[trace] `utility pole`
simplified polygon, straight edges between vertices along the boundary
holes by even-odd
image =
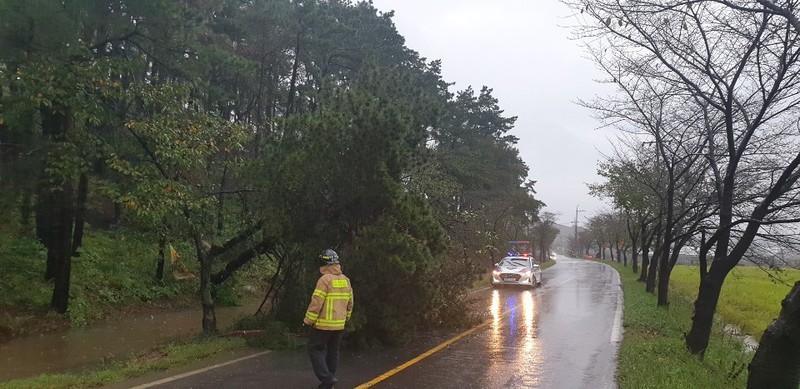
[[[581,248],[578,241],[578,213],[583,211],[579,209],[579,205],[576,205],[575,217],[574,222],[574,246],[573,250],[576,257],[579,257],[580,254]]]

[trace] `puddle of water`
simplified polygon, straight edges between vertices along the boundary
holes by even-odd
[[[15,339],[5,344],[0,344],[0,381],[4,381],[49,373],[66,372],[113,359],[148,350],[160,344],[202,332],[202,311],[199,307],[192,310],[156,313],[152,315],[120,318],[88,327],[70,329],[64,332],[51,333]],[[221,330],[232,324],[234,320],[246,315],[253,315],[261,302],[253,302],[242,306],[216,308],[217,325]]]
[[[726,324],[724,328],[724,332],[728,333],[738,339],[743,343],[743,347],[744,351],[749,352],[754,352],[758,349],[759,344],[757,340],[751,336],[747,334],[743,334],[738,326]]]

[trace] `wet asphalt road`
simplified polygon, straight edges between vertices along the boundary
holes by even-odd
[[[543,271],[543,286],[531,290],[513,287],[491,288],[474,293],[476,308],[485,310],[487,321],[469,332],[433,334],[404,348],[373,351],[358,354],[344,350],[341,357],[338,388],[368,387],[381,388],[615,388],[614,376],[618,343],[621,338],[621,291],[616,270],[601,263],[559,257],[557,265]],[[305,352],[272,352],[177,379],[165,373],[160,377],[147,377],[125,383],[122,387],[191,388],[313,388],[316,384]],[[399,371],[386,373],[408,361],[416,361]],[[419,356],[433,348],[441,348],[420,360]],[[159,385],[149,386],[162,377],[170,380]],[[233,359],[247,355],[231,355],[228,359]],[[221,359],[204,365],[226,362]],[[197,369],[202,366],[192,366],[183,370]],[[452,342],[443,348],[442,342]]]

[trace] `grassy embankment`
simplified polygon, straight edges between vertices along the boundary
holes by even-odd
[[[6,229],[0,232],[0,268],[4,269],[0,277],[0,313],[0,338],[84,325],[113,314],[112,309],[142,309],[146,307],[156,308],[168,302],[175,303],[186,302],[196,289],[196,283],[191,280],[174,280],[168,271],[162,284],[154,281],[157,249],[155,244],[129,238],[127,232],[119,231],[87,234],[79,257],[73,258],[68,314],[64,317],[49,313],[49,305],[52,294],[52,284],[43,279],[45,269],[46,251],[38,241],[30,237],[20,236]]]
[[[39,242],[28,236],[18,234],[19,226],[4,223],[0,228],[0,293],[0,341],[13,337],[34,333],[63,330],[69,327],[82,326],[108,317],[182,308],[187,305],[197,307],[197,278],[179,279],[173,277],[172,270],[179,270],[197,273],[191,247],[177,242],[174,247],[184,255],[177,265],[167,264],[163,281],[158,283],[154,278],[156,269],[157,243],[137,233],[120,229],[101,231],[91,230],[86,234],[80,256],[73,259],[69,311],[65,316],[50,313],[48,308],[52,292],[52,284],[43,280],[46,252]],[[238,338],[198,337],[164,345],[155,349],[139,353],[127,360],[115,360],[75,373],[51,374],[0,383],[1,388],[77,388],[96,387],[121,381],[152,371],[163,370],[231,350],[245,347],[245,340]],[[234,304],[244,298],[243,285],[257,285],[269,271],[268,261],[257,261],[239,274],[215,290],[215,300],[219,306]]]
[[[768,273],[756,267],[736,267],[727,277],[723,288],[717,313],[724,318],[726,322],[739,326],[742,333],[752,335],[758,342],[769,323],[779,314],[781,301],[786,297],[794,283],[800,279],[800,270],[788,269]],[[699,268],[694,266],[676,266],[671,277],[672,291],[695,301],[699,285]]]
[[[175,248],[184,255],[177,265],[172,265],[167,257],[164,278],[161,282],[155,280],[157,253],[158,249],[156,240],[145,238],[140,234],[122,229],[103,231],[90,231],[86,234],[80,256],[73,258],[69,307],[66,317],[49,313],[49,305],[52,294],[52,284],[43,280],[47,251],[34,237],[20,236],[18,226],[2,225],[0,229],[0,288],[0,341],[16,336],[85,325],[97,320],[119,315],[120,311],[130,315],[142,311],[168,309],[196,304],[196,294],[198,283],[196,278],[180,279],[173,277],[173,270],[184,270],[197,274],[197,261],[192,258],[193,249],[188,245],[176,243]],[[262,261],[245,272],[240,272],[236,279],[215,289],[215,300],[219,306],[237,304],[243,296],[243,285],[256,283],[268,269],[258,269],[267,265]]]
[[[789,290],[788,286],[771,283],[768,276],[754,268],[738,268],[728,277],[717,312],[709,347],[703,361],[687,352],[684,343],[684,335],[690,328],[693,305],[699,280],[696,267],[677,266],[672,277],[670,306],[666,309],[656,307],[656,296],[645,292],[644,285],[636,281],[637,277],[631,270],[616,263],[609,263],[620,271],[625,300],[623,321],[625,332],[619,355],[618,382],[620,388],[722,388],[745,387],[747,375],[747,365],[752,358],[752,352],[744,351],[741,341],[724,331],[725,323],[737,325],[758,339],[764,328],[777,314],[780,309],[780,302]],[[792,279],[800,278],[800,272],[786,273]]]

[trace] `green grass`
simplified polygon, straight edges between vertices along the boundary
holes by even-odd
[[[0,302],[0,306],[13,306],[25,308],[34,308],[46,303],[52,292],[52,287],[41,280],[45,270],[46,251],[42,245],[33,239],[5,234],[0,229],[0,268],[4,269],[0,275]],[[24,293],[18,292],[22,286],[27,286]]]
[[[79,257],[72,258],[70,297],[67,317],[72,326],[82,326],[94,320],[103,318],[120,309],[164,301],[186,296],[192,297],[197,288],[196,279],[175,280],[168,265],[165,270],[164,282],[155,282],[157,244],[121,229],[113,231],[87,231]],[[35,239],[6,231],[0,231],[0,268],[4,269],[0,276],[0,311],[14,312],[0,318],[0,329],[15,334],[23,333],[31,322],[17,319],[21,317],[31,317],[34,321],[46,315],[52,295],[52,284],[43,280],[46,257],[46,249]],[[197,262],[186,258],[185,265],[191,268]]]
[[[754,267],[736,267],[726,278],[722,291],[716,313],[721,316],[728,322],[739,326],[741,331],[752,336],[757,340],[761,338],[763,332],[771,321],[778,316],[781,307],[780,303],[786,296],[794,283],[800,279],[800,271],[791,269],[776,271],[769,273]],[[699,285],[699,268],[695,266],[675,266],[670,279],[671,290],[692,300],[696,299]]]
[[[79,256],[72,259],[70,298],[67,316],[62,316],[49,313],[49,305],[52,295],[52,284],[43,280],[47,251],[30,233],[21,235],[19,225],[9,224],[0,225],[0,288],[0,339],[71,326],[82,326],[117,314],[121,311],[127,313],[153,309],[170,309],[194,303],[199,283],[197,278],[175,279],[172,270],[183,269],[199,274],[193,248],[188,242],[174,242],[173,246],[182,256],[179,265],[171,265],[168,254],[163,282],[155,281],[159,242],[137,231],[120,228],[109,230],[87,229]],[[213,291],[217,306],[235,305],[245,299],[254,289],[251,285],[258,285],[272,272],[271,261],[256,260]],[[218,268],[225,264],[223,257],[217,264]]]
[[[70,299],[67,316],[49,312],[52,284],[43,280],[46,260],[46,250],[33,235],[33,231],[22,231],[18,223],[12,220],[0,224],[0,335],[0,341],[22,335],[61,330],[69,326],[81,326],[115,315],[136,315],[153,310],[171,310],[189,304],[196,305],[198,278],[174,279],[168,257],[163,282],[155,281],[158,250],[158,242],[144,233],[124,228],[99,230],[88,227],[79,256],[72,259]],[[166,345],[139,355],[127,361],[110,361],[79,371],[60,374],[51,374],[0,383],[0,388],[75,388],[96,387],[122,381],[153,371],[165,370],[230,350],[251,346],[296,347],[300,340],[285,331],[284,327],[272,325],[263,337],[249,339],[209,337],[194,338]],[[236,304],[251,296],[254,290],[274,271],[272,262],[262,258],[255,260],[213,291],[217,306]],[[187,242],[174,242],[173,246],[181,253],[181,267],[199,274],[193,248]],[[226,258],[220,258],[215,266],[222,267]]]
[[[692,300],[678,292],[672,293],[669,308],[656,307],[656,296],[645,292],[643,284],[636,281],[638,277],[632,273],[630,268],[614,262],[605,262],[617,268],[621,276],[625,301],[623,316],[624,336],[619,352],[619,362],[617,374],[619,388],[728,388],[745,387],[747,374],[746,367],[753,355],[743,351],[742,343],[723,331],[724,323],[719,320],[715,321],[709,347],[703,360],[687,352],[684,343],[684,336],[691,324]]]
[[[150,372],[167,370],[171,368],[188,364],[202,358],[207,358],[231,350],[245,348],[245,340],[241,338],[229,338],[209,337],[192,339],[184,342],[167,345],[139,355],[129,361],[108,363],[86,371],[61,374],[47,374],[25,379],[14,380],[0,383],[0,387],[5,389],[30,388],[89,388],[118,383]]]

